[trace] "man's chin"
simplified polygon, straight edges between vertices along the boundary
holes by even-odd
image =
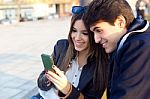
[[[116,49],[111,49],[105,48],[105,52],[109,54],[111,53]]]
[[[105,48],[105,52],[109,54],[110,53],[112,53],[112,51],[110,51],[110,50]]]

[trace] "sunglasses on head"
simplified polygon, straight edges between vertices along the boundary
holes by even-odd
[[[73,6],[72,9],[72,13],[75,14],[80,14],[85,13],[86,9],[85,7],[81,6]]]

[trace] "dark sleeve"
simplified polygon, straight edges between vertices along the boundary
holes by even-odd
[[[125,44],[122,50],[120,50],[120,54],[119,54],[117,59],[119,71],[118,73],[119,74],[113,75],[115,79],[115,83],[112,83],[113,88],[112,86],[110,97],[109,99],[150,99],[150,93],[149,95],[150,87],[150,50],[150,42],[147,42],[143,40],[132,40],[132,41]]]
[[[82,90],[77,89],[79,88],[75,88],[72,84],[72,89],[70,93],[66,99],[78,99],[80,96],[81,94],[84,98],[85,99],[100,99],[101,95],[100,96],[101,92],[99,91],[94,90],[92,81],[91,80],[89,84],[87,84],[87,86]],[[59,93],[58,93],[60,97],[65,97],[65,95],[59,91]]]
[[[83,95],[84,99],[100,99],[101,95],[100,97],[101,92],[99,91],[94,90],[93,85],[93,81],[89,81],[91,82],[84,88],[85,89],[81,91],[74,87],[72,88],[72,92],[71,93],[67,99],[75,99],[77,96],[79,98],[80,95]]]
[[[52,56],[54,60],[54,64],[59,67],[61,63],[65,53],[68,47],[68,41],[66,40],[61,40],[57,41],[57,42],[54,47],[54,52],[53,50]],[[46,77],[45,74],[46,71],[45,70],[43,71],[42,72],[39,76],[37,81],[38,85],[38,87],[42,90],[46,91],[50,89],[52,85],[53,86],[54,85],[50,82],[49,81]]]
[[[42,71],[42,72],[38,78],[37,82],[38,84],[38,86],[41,90],[46,91],[50,89],[52,85],[50,81],[49,83],[49,81],[45,75],[45,72],[47,71]]]

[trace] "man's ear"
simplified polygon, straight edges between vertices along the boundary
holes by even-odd
[[[121,15],[117,17],[114,23],[114,24],[120,28],[126,28],[126,22],[125,18]]]

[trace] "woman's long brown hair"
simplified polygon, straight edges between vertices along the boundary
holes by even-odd
[[[91,56],[87,59],[94,58],[96,59],[96,66],[93,77],[93,85],[94,85],[96,90],[102,92],[102,95],[106,87],[107,83],[107,77],[108,79],[107,74],[108,60],[108,56],[105,52],[104,49],[99,45],[101,44],[96,44],[94,40],[94,32],[93,34],[90,30],[90,28],[86,23],[85,26],[88,32],[89,42],[89,46],[90,50],[89,51],[89,56]],[[83,20],[84,23],[86,21],[83,19],[83,15],[85,14],[76,14],[72,16],[70,29],[68,37],[68,40],[69,44],[68,49],[62,63],[61,68],[63,71],[67,71],[67,69],[70,64],[70,62],[71,62],[74,57],[75,59],[76,53],[76,49],[75,51],[74,46],[71,36],[72,30],[74,23],[78,20]]]

